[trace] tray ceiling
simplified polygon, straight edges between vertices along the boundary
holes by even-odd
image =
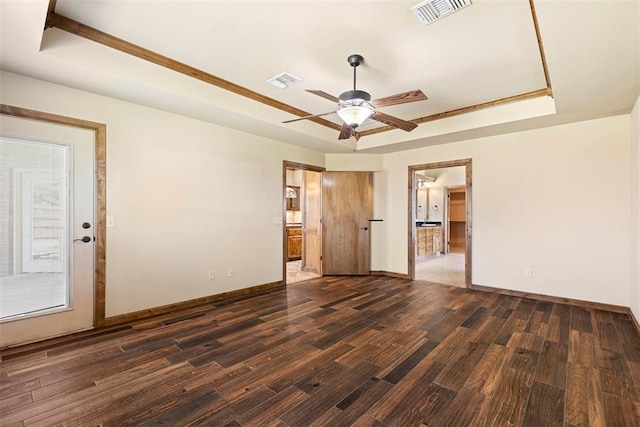
[[[28,2],[8,1],[1,2],[1,63],[2,69],[158,108],[326,152],[386,152],[629,112],[639,92],[639,2],[631,1],[609,2],[474,0],[472,5],[427,26],[421,25],[409,8],[419,2],[395,1],[85,1],[57,0],[54,13],[231,83],[231,88],[193,78],[56,27],[43,31],[49,2],[38,0]],[[305,91],[309,89],[322,90],[336,96],[353,87],[352,70],[345,59],[356,52],[366,59],[358,69],[358,88],[377,98],[420,88],[429,100],[384,108],[379,111],[420,124],[416,130],[408,133],[371,120],[358,128],[361,138],[337,141],[339,118],[335,113],[324,117],[326,124],[304,121],[286,124],[280,122],[297,117],[286,106],[298,112],[316,114],[336,110],[334,103]],[[265,81],[284,71],[303,80],[288,89],[278,89]],[[258,94],[260,99],[245,96],[247,92]]]

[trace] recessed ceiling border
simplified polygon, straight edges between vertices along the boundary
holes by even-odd
[[[300,117],[313,115],[305,111],[209,73],[111,35],[56,13],[55,9],[57,0],[49,0],[48,11],[44,31],[50,28],[56,28],[76,35],[152,63],[250,99]],[[463,114],[508,103],[539,97],[548,96],[553,97],[553,92],[539,26],[535,9],[534,0],[529,0],[530,9],[546,83],[546,87],[536,90],[493,100],[406,121],[419,124]],[[382,126],[377,128],[352,133],[357,142],[363,136],[376,134],[397,129],[391,126]],[[342,125],[317,117],[312,117],[308,120],[335,130],[340,130]]]
[[[298,116],[310,115],[310,113],[254,91],[204,71],[139,46],[53,12],[49,12],[45,24],[45,30],[49,28],[56,28],[92,41],[130,55],[215,86],[264,104]],[[339,131],[342,126],[321,118],[311,118],[312,121]]]

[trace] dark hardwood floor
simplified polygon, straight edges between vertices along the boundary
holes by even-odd
[[[640,426],[640,337],[628,315],[400,279],[379,277],[333,277],[316,279],[259,295],[191,309],[125,326],[1,352],[0,373],[0,425],[124,426],[123,425],[335,426],[346,425],[369,426]]]

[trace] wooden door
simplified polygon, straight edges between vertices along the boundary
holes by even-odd
[[[302,195],[303,201],[302,222],[303,231],[302,234],[302,262],[301,269],[304,271],[311,272],[321,275],[321,269],[320,255],[321,249],[321,226],[322,204],[321,198],[322,176],[320,172],[304,170],[303,173],[303,190]]]
[[[372,174],[368,172],[325,172],[323,176],[322,197],[322,275],[368,275],[370,270],[370,238],[369,221],[372,209]]]

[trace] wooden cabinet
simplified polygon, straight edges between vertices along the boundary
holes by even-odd
[[[302,232],[301,227],[287,227],[287,237],[286,241],[287,253],[287,261],[291,261],[300,260],[302,253]]]
[[[425,256],[434,254],[443,250],[443,244],[442,227],[437,226],[435,227],[418,227],[416,230],[417,239],[416,250],[416,257]]]

